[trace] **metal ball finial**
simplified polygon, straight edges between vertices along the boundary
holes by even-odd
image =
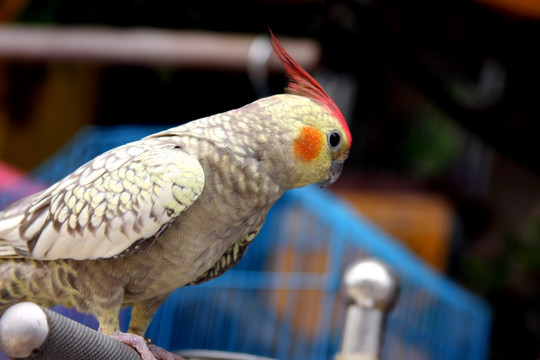
[[[46,315],[39,305],[28,302],[24,302],[14,305],[7,309],[0,319],[0,350],[9,357],[18,358],[25,358],[31,355],[34,350],[39,348],[47,338],[49,331]]]
[[[346,292],[348,297],[361,307],[373,309],[387,310],[395,304],[399,289],[399,282],[397,277],[393,271],[385,264],[373,258],[362,259],[350,265],[346,270],[344,276],[344,283]]]

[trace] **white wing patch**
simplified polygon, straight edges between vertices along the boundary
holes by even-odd
[[[61,258],[84,259],[110,258],[126,253],[136,253],[139,242],[156,237],[200,196],[204,186],[204,173],[199,161],[180,149],[136,142],[112,150],[84,165],[72,174],[34,197],[13,205],[0,215],[0,256],[19,254],[38,259],[57,259]],[[14,248],[13,254],[9,253],[6,243]]]

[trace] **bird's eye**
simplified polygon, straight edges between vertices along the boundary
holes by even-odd
[[[328,136],[328,143],[330,146],[332,150],[334,150],[340,145],[341,141],[341,135],[336,131],[332,131]]]

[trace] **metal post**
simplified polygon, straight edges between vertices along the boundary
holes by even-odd
[[[390,268],[380,261],[373,259],[362,259],[350,265],[344,275],[344,284],[347,295],[350,301],[347,311],[344,332],[340,352],[335,356],[335,360],[375,360],[381,357],[386,312],[392,307],[397,298],[399,284],[396,276]]]

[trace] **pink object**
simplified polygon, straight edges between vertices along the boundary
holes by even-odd
[[[24,172],[14,167],[1,162],[0,163],[0,192],[3,192],[15,189],[23,195],[29,195],[45,188],[45,185],[38,182],[26,176]]]
[[[24,173],[21,171],[5,164],[0,163],[0,189],[4,189],[9,187],[13,185],[24,178]]]

